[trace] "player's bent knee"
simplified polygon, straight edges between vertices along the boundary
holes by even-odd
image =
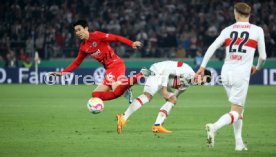
[[[168,98],[166,97],[163,97],[165,100],[166,101],[170,102],[174,104],[176,104],[177,100],[177,98],[173,95]]]
[[[242,114],[243,110],[243,106],[234,104],[232,104],[231,107],[231,111],[235,111],[239,113],[240,114]]]
[[[116,97],[120,97],[122,95],[124,94],[122,93],[126,92],[121,90],[116,90],[115,89],[114,94]]]
[[[243,115],[243,110],[244,110],[243,106],[235,104],[232,104],[231,107],[231,111],[234,111],[238,113],[239,115],[239,119],[242,119]]]
[[[178,99],[174,96],[173,96],[168,99],[166,100],[174,104],[176,104],[177,100]]]
[[[148,101],[151,101],[152,97],[152,95],[150,93],[146,92],[144,92],[144,94],[148,99]]]
[[[113,90],[114,95],[116,98],[121,96],[122,95],[123,95],[126,90],[127,89],[120,87],[122,86],[117,86],[119,87],[115,88],[114,92]]]
[[[97,92],[92,92],[92,95],[91,93],[92,97],[100,97],[100,93],[96,91]]]

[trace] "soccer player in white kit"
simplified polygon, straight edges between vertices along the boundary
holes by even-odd
[[[189,87],[189,85],[201,85],[205,83],[211,81],[211,73],[209,70],[205,70],[205,77],[200,78],[196,80],[194,77],[195,73],[192,68],[188,65],[182,62],[172,61],[164,61],[153,64],[145,75],[145,71],[142,68],[141,73],[146,77],[146,81],[144,87],[144,93],[136,98],[129,106],[127,110],[122,114],[117,114],[117,130],[118,134],[121,134],[127,119],[136,111],[146,103],[148,103],[157,92],[161,91],[162,95],[165,100],[165,104],[161,107],[154,125],[151,130],[155,133],[172,133],[162,126],[162,125],[169,114],[171,110],[176,103],[177,97]],[[171,87],[176,90],[173,92],[171,91]]]
[[[247,148],[243,142],[242,137],[242,133],[243,113],[249,82],[250,77],[250,73],[253,75],[262,68],[266,59],[266,55],[263,29],[253,24],[249,23],[249,19],[251,10],[251,7],[245,3],[240,2],[235,4],[234,8],[234,12],[236,23],[225,28],[217,38],[211,45],[208,49],[205,55],[201,66],[196,75],[196,77],[200,77],[203,73],[208,61],[214,53],[216,49],[220,47],[224,43],[226,47],[226,55],[224,64],[221,71],[222,82],[227,94],[229,102],[231,103],[231,111],[227,113],[222,116],[214,123],[206,124],[207,136],[207,142],[210,147],[214,147],[214,143],[215,133],[222,127],[231,123],[233,124],[235,139],[235,150],[240,151],[247,150]],[[259,56],[258,62],[256,68],[253,64],[254,55],[256,48],[258,48]]]

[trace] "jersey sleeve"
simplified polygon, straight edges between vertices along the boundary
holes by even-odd
[[[225,30],[226,32],[225,28],[216,39],[211,45],[208,49],[204,56],[203,60],[201,64],[201,67],[205,68],[209,60],[212,56],[216,50],[217,49],[224,43],[226,38],[225,35]]]
[[[258,70],[260,70],[263,66],[265,62],[267,56],[266,55],[265,45],[264,32],[262,28],[260,28],[260,29],[259,33],[260,32],[257,40],[258,48],[259,57],[258,62],[256,68]]]
[[[78,67],[79,67],[79,66],[85,58],[87,55],[87,54],[82,51],[79,51],[78,55],[70,65],[65,68],[62,72],[68,72],[72,71]]]
[[[132,47],[133,41],[130,40],[124,37],[117,35],[113,34],[109,34],[98,31],[95,32],[90,34],[89,39],[97,39],[102,41],[111,42],[120,42],[125,44],[131,47]]]

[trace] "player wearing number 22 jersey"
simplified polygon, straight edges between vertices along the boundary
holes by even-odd
[[[214,53],[217,48],[224,44],[225,48],[226,55],[224,64],[221,72],[222,82],[227,94],[229,102],[231,103],[231,110],[229,113],[225,114],[218,119],[215,123],[211,123],[206,125],[207,135],[207,142],[210,147],[214,147],[214,140],[215,134],[219,129],[228,124],[232,123],[234,128],[234,132],[236,144],[235,150],[238,151],[247,150],[247,148],[244,144],[242,138],[241,131],[242,133],[242,122],[244,107],[245,102],[249,84],[250,74],[254,74],[261,69],[266,59],[266,55],[263,29],[253,24],[249,23],[249,19],[251,10],[251,7],[245,3],[240,2],[235,4],[234,8],[234,12],[236,23],[225,28],[217,38],[208,49],[205,55],[200,68],[197,74],[202,75],[202,73],[207,64],[208,61]],[[258,50],[259,58],[256,68],[253,64],[254,54],[257,48]]]
[[[134,42],[128,39],[118,35],[104,33],[99,31],[91,32],[88,31],[88,22],[84,20],[80,20],[74,23],[74,28],[76,36],[82,40],[83,40],[80,46],[79,50],[78,55],[74,61],[67,67],[61,72],[53,72],[49,74],[54,75],[63,75],[64,73],[72,71],[78,67],[87,56],[91,57],[101,63],[106,70],[106,75],[104,79],[100,85],[92,92],[92,97],[97,97],[103,100],[111,100],[116,98],[120,96],[129,88],[136,83],[138,79],[143,75],[140,73],[129,78],[125,78],[125,72],[126,68],[124,63],[122,59],[118,56],[116,54],[109,44],[109,42],[120,42],[125,44],[135,49],[141,46],[141,42],[137,41]]]

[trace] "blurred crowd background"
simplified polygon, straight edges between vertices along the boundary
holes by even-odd
[[[42,59],[65,58],[72,58],[77,55],[80,41],[75,38],[72,23],[79,19],[85,19],[89,21],[89,27],[90,31],[96,30],[121,35],[133,40],[143,41],[144,47],[136,52],[129,47],[119,43],[112,43],[112,45],[118,55],[124,58],[194,58],[202,56],[208,47],[219,34],[222,29],[235,22],[233,15],[233,4],[238,1],[228,0],[153,0],[96,0],[92,1],[88,0],[11,0],[1,2],[0,9],[0,60],[28,60],[37,51]],[[252,1],[247,1],[252,7],[252,13],[251,22],[260,26],[264,29],[268,57],[276,57],[276,4],[273,0],[269,1],[254,0]],[[224,57],[224,50],[217,51],[215,57],[222,60]]]

